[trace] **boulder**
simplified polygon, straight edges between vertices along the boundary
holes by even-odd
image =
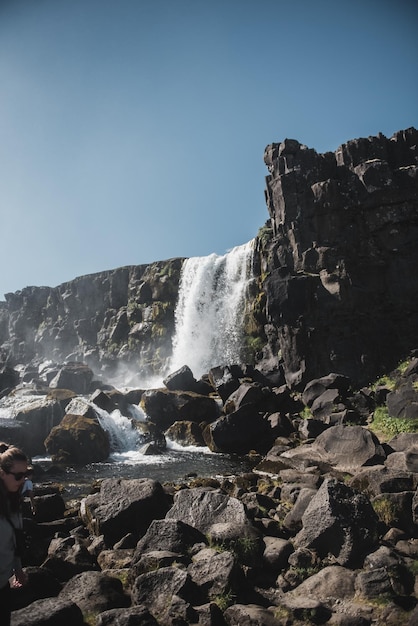
[[[234,556],[231,552],[225,551],[219,553],[210,548],[205,548],[194,556],[192,564],[188,566],[187,570],[192,580],[201,591],[205,598],[209,601],[231,592],[237,594],[243,585],[244,580],[242,572],[237,563]]]
[[[57,597],[62,588],[62,583],[47,569],[43,567],[32,566],[24,568],[28,579],[28,583],[20,588],[12,588],[12,610],[15,611],[25,607],[38,600],[50,597]]]
[[[18,371],[9,366],[5,365],[0,368],[0,398],[3,392],[8,392],[19,384],[20,379],[20,375]]]
[[[44,440],[49,434],[52,427],[59,424],[65,414],[60,400],[49,396],[36,390],[26,390],[23,388],[17,388],[8,397],[3,399],[1,403],[2,407],[8,410],[12,419],[11,423],[16,422],[21,426],[23,437],[23,448],[28,455],[33,456],[45,454]]]
[[[58,597],[59,600],[69,601],[70,599],[80,607],[84,614],[93,613],[99,613],[113,608],[128,607],[130,604],[130,598],[124,593],[122,583],[118,578],[96,571],[86,571],[74,576],[64,586]]]
[[[184,420],[198,422],[210,422],[217,418],[219,414],[219,408],[215,400],[212,398],[192,392],[180,391],[171,391],[163,389],[146,390],[141,397],[140,405],[150,420],[159,428],[164,431],[170,427],[174,422]]]
[[[386,457],[384,450],[376,436],[369,430],[359,426],[336,425],[329,428],[319,435],[312,444],[303,445],[288,451],[283,452],[282,457],[287,459],[304,461],[304,459],[311,464],[319,463],[325,463],[340,471],[354,474],[362,466],[381,463]]]
[[[336,373],[331,373],[326,376],[316,379],[311,380],[306,386],[302,394],[302,400],[305,406],[311,407],[317,398],[319,398],[327,389],[333,389],[338,392],[337,396],[340,394],[346,394],[350,385],[350,380],[345,376],[340,375]]]
[[[261,385],[252,383],[245,382],[240,384],[240,386],[228,397],[224,403],[224,409],[226,413],[231,413],[237,410],[241,407],[248,404],[255,406],[262,403],[265,397],[265,393]]]
[[[95,626],[133,626],[136,624],[142,626],[159,626],[156,620],[144,605],[140,605],[122,609],[111,609],[103,612],[98,615],[97,614]]]
[[[337,425],[328,429],[318,436],[314,444],[317,449],[325,452],[328,462],[342,471],[351,471],[347,468],[357,468],[360,466],[376,464],[383,461],[386,455],[378,439],[371,431],[360,426],[349,426]]]
[[[177,608],[177,614],[180,612],[183,620],[185,618],[192,605],[198,605],[202,603],[202,595],[200,590],[193,582],[190,576],[185,570],[174,567],[164,567],[157,570],[140,575],[136,578],[131,591],[132,603],[135,605],[143,605],[147,607],[159,623],[167,623],[167,617],[173,610],[178,598],[182,601],[180,611]]]
[[[167,512],[166,519],[178,520],[195,528],[205,535],[219,541],[234,541],[246,538],[256,538],[258,535],[247,517],[244,506],[238,499],[230,497],[218,491],[205,490],[204,488],[192,488],[179,491],[175,495],[173,506]]]
[[[175,372],[168,375],[163,381],[168,390],[173,391],[185,391],[198,392],[198,382],[195,378],[190,368],[186,365]]]
[[[395,527],[401,529],[412,536],[416,531],[416,527],[413,518],[413,499],[415,495],[416,491],[407,491],[396,493],[382,493],[372,498],[371,502],[380,520],[389,527]]]
[[[60,424],[52,429],[45,441],[45,447],[47,451],[51,456],[53,462],[66,464],[73,463],[84,465],[90,463],[103,461],[108,458],[110,451],[110,443],[108,434],[101,426],[97,418],[90,418],[78,415],[74,415],[67,413],[62,420]]]
[[[390,470],[397,472],[408,472],[412,474],[418,474],[418,445],[416,444],[413,446],[401,451],[390,454],[385,461],[385,466]]]
[[[54,377],[48,384],[52,388],[68,389],[73,391],[78,394],[83,395],[89,393],[92,380],[94,375],[92,370],[85,364],[81,363],[69,363],[62,366]]]
[[[254,604],[234,603],[232,606],[228,607],[224,613],[224,616],[227,626],[279,626],[280,622],[275,615],[275,609],[270,609]]]
[[[165,431],[164,435],[169,439],[183,446],[205,446],[202,430],[200,426],[194,422],[190,421],[177,421]]]
[[[85,545],[72,535],[68,537],[55,537],[49,544],[47,557],[41,566],[52,573],[60,582],[66,582],[79,573],[98,569],[95,558],[90,554]]]
[[[363,494],[356,492],[345,484],[333,479],[326,479],[312,498],[302,516],[302,529],[296,536],[294,542],[295,547],[305,547],[316,551],[320,557],[324,558],[330,554],[334,556],[337,563],[345,567],[355,567],[362,563],[363,558],[376,544],[378,536],[378,518],[369,500]]]
[[[338,606],[341,602],[354,598],[355,590],[356,572],[343,566],[335,565],[325,567],[302,582],[293,590],[286,594],[286,598],[303,597],[308,597],[313,598],[330,606]]]
[[[375,466],[368,468],[361,468],[353,477],[348,484],[354,489],[361,491],[370,498],[386,492],[394,493],[405,491],[412,491],[415,487],[415,482],[411,473],[389,469],[387,466]]]
[[[392,438],[388,443],[388,444],[393,450],[397,452],[406,450],[411,447],[418,446],[418,433],[399,433]]]
[[[234,365],[230,366],[221,366],[210,368],[208,375],[210,383],[219,395],[222,401],[225,402],[230,395],[240,386],[240,379],[244,377],[244,373],[241,367]]]
[[[302,516],[313,497],[317,494],[317,489],[313,489],[309,487],[303,487],[298,490],[296,500],[292,508],[283,520],[283,526],[292,532],[296,532],[302,529]]]
[[[134,551],[133,547],[125,549],[121,548],[117,549],[107,550],[105,549],[100,552],[97,557],[97,562],[101,570],[115,570],[128,568],[131,564]]]
[[[314,400],[310,408],[314,418],[322,420],[326,423],[332,422],[332,415],[335,413],[339,413],[343,411],[345,407],[344,403],[340,400],[340,394],[338,390],[330,388],[325,390],[323,393]]]
[[[197,544],[201,544],[206,545],[207,540],[204,534],[196,528],[179,520],[169,518],[167,519],[153,520],[142,538],[138,541],[133,559],[133,565],[141,555],[151,551],[161,550],[179,554],[189,553],[193,546]]]
[[[265,548],[263,554],[263,564],[270,570],[277,574],[288,566],[288,559],[294,549],[292,543],[286,539],[278,537],[265,536],[263,540]]]
[[[136,420],[132,420],[132,426],[136,429],[139,434],[141,447],[148,444],[151,445],[155,453],[159,454],[165,451],[167,447],[166,439],[164,433],[153,423],[149,421],[144,422]]]
[[[418,358],[413,358],[405,372],[403,372],[396,384],[395,389],[388,394],[386,398],[386,403],[388,410],[390,416],[403,419],[418,419],[418,390],[417,386],[418,380]]]
[[[245,454],[252,450],[260,452],[266,452],[273,443],[274,437],[268,420],[264,418],[264,413],[260,413],[251,405],[244,405],[237,410],[229,414],[219,418],[205,428],[203,434],[207,446],[214,452],[221,452],[241,454]]]
[[[24,424],[17,422],[13,419],[5,418],[0,418],[0,441],[10,444],[16,445],[22,449],[28,449],[25,448],[26,440],[26,433],[25,435],[26,428]]]
[[[71,624],[71,626],[85,626],[83,614],[77,604],[70,599],[66,600],[54,598],[38,599],[26,607],[12,612],[11,626],[44,626],[47,624]]]
[[[40,495],[35,497],[36,509],[35,519],[37,523],[45,522],[49,522],[60,519],[64,517],[66,507],[65,502],[61,494],[57,493],[50,494]]]
[[[102,481],[99,492],[82,499],[80,511],[83,521],[94,535],[103,535],[106,546],[111,547],[128,533],[132,533],[137,539],[143,536],[153,520],[163,518],[169,508],[167,498],[160,483],[151,479],[142,478],[129,480],[119,479],[106,479]]]

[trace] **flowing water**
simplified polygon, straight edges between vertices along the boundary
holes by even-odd
[[[180,279],[178,302],[175,314],[175,332],[173,340],[173,355],[165,370],[168,374],[187,364],[198,379],[213,366],[240,363],[243,340],[243,319],[247,288],[252,276],[253,241],[233,249],[222,257],[214,254],[204,257],[193,257],[184,262]],[[52,467],[49,458],[33,459],[48,472],[48,479],[64,482],[72,496],[80,495],[96,479],[111,477],[123,477],[127,478],[148,477],[164,482],[180,480],[191,473],[201,477],[240,473],[248,468],[245,460],[229,455],[211,453],[207,448],[189,447],[185,448],[167,440],[167,452],[157,455],[143,455],[138,450],[142,442],[137,430],[132,427],[132,420],[144,421],[147,417],[138,406],[130,406],[130,418],[123,416],[117,409],[110,414],[93,405],[102,426],[110,434],[111,454],[107,462],[91,464],[85,467],[67,468],[64,473]],[[13,417],[13,411],[8,405],[0,406],[0,415]]]
[[[187,363],[195,377],[199,378],[211,368],[218,365],[240,363],[243,343],[243,322],[245,302],[248,285],[252,277],[253,240],[246,244],[236,247],[222,257],[214,254],[204,257],[194,257],[186,260],[183,265],[179,289],[179,294],[175,317],[176,324],[173,342],[173,353],[169,366],[169,371],[175,371]]]

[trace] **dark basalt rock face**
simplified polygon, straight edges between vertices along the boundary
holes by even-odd
[[[260,275],[266,276],[264,281],[267,346],[262,357],[271,369],[273,355],[281,354],[287,383],[295,387],[329,371],[336,371],[359,383],[370,381],[380,372],[392,367],[415,346],[418,327],[418,282],[415,276],[418,260],[418,130],[412,128],[397,132],[389,139],[382,135],[349,141],[333,153],[320,154],[292,139],[267,146],[264,159],[270,173],[267,177],[266,200],[270,215],[271,241],[259,239]]]
[[[279,386],[283,384],[302,390],[309,381],[330,372],[337,372],[359,385],[366,384],[385,371],[390,371],[415,348],[418,331],[418,282],[415,275],[418,262],[418,130],[411,128],[395,133],[390,139],[382,135],[348,141],[333,152],[321,154],[291,138],[266,147],[264,158],[269,174],[266,179],[266,202],[270,218],[258,234],[254,262],[256,276],[248,295],[245,335],[258,349],[243,360]],[[161,374],[171,354],[175,311],[183,259],[178,258],[146,265],[131,266],[80,277],[56,287],[28,287],[15,293],[6,294],[6,302],[0,302],[0,361],[12,367],[18,364],[38,364],[47,358],[57,362],[82,361],[109,380],[122,364],[143,378]],[[2,388],[6,394],[11,383],[3,370]],[[213,368],[231,366],[236,364],[213,363]],[[125,384],[131,383],[125,374]]]
[[[0,303],[0,360],[14,364],[19,363],[40,362],[45,359],[52,359],[58,362],[83,360],[97,372],[103,371],[110,376],[116,375],[121,362],[128,370],[142,373],[145,377],[160,372],[171,351],[171,339],[174,328],[174,312],[177,298],[179,277],[183,259],[177,258],[146,265],[128,266],[80,277],[54,288],[46,287],[27,287],[20,291],[6,294],[6,303]]]

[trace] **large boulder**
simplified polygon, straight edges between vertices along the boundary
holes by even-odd
[[[172,624],[176,623],[185,624],[190,623],[192,605],[201,604],[202,596],[201,592],[192,580],[190,576],[185,570],[174,567],[163,567],[159,569],[139,575],[134,582],[131,592],[132,601],[133,605],[145,605],[160,624]],[[171,621],[170,617],[174,612],[178,621]]]
[[[42,626],[48,624],[71,624],[71,626],[85,626],[83,614],[77,604],[70,599],[67,600],[54,598],[38,599],[26,607],[12,612],[11,626]]]
[[[20,379],[20,375],[18,371],[9,366],[5,365],[0,368],[0,397],[5,392],[9,392],[10,390],[18,385]]]
[[[204,534],[197,529],[179,520],[173,519],[155,519],[151,523],[143,537],[138,541],[132,561],[133,568],[143,555],[150,552],[161,551],[173,553],[178,555],[185,554],[191,551],[192,547],[197,544],[207,545],[207,540]]]
[[[106,547],[111,547],[124,536],[131,532],[138,539],[143,536],[151,523],[155,519],[160,519],[164,517],[169,508],[167,497],[160,483],[151,479],[142,478],[129,480],[119,479],[106,479],[102,481],[99,492],[88,496],[82,500],[80,512],[84,522],[94,535],[103,535]]]
[[[320,378],[311,380],[306,386],[302,394],[302,400],[307,407],[312,407],[317,400],[328,390],[332,389],[338,392],[335,397],[345,397],[351,384],[350,378],[340,374],[332,372],[327,375]]]
[[[164,431],[177,421],[211,422],[219,416],[219,407],[214,399],[206,396],[186,391],[171,391],[164,389],[146,390],[142,395],[140,405],[150,420],[159,428]]]
[[[52,573],[60,582],[65,582],[69,580],[74,576],[82,572],[98,569],[95,558],[89,552],[86,547],[79,539],[74,536],[69,536],[65,537],[56,537],[50,542],[46,559],[43,561],[42,566]]]
[[[159,624],[144,605],[140,605],[122,609],[110,609],[99,614],[96,618],[96,626],[133,626],[137,624],[141,626],[159,626]]]
[[[204,548],[193,557],[193,562],[188,566],[187,570],[193,581],[201,590],[205,595],[208,601],[229,593],[237,594],[242,587],[244,580],[242,572],[233,554],[228,551],[219,552],[210,548]]]
[[[108,434],[101,426],[97,418],[89,418],[84,416],[71,414],[67,413],[60,424],[52,429],[45,441],[45,447],[54,462],[67,464],[72,463],[84,465],[93,462],[99,462],[107,459],[110,452],[110,443]]]
[[[37,600],[50,597],[54,597],[58,595],[62,588],[62,584],[58,580],[48,569],[43,567],[30,566],[24,568],[28,579],[28,583],[20,588],[12,588],[12,609],[15,611],[25,607]]]
[[[376,544],[378,536],[378,518],[368,498],[361,493],[334,479],[326,479],[310,501],[302,516],[302,530],[296,535],[294,543],[297,548],[308,548],[316,551],[321,558],[332,554],[337,563],[345,567],[355,567],[360,565],[364,557]]]
[[[213,387],[205,380],[196,380],[190,368],[186,365],[176,371],[170,374],[163,380],[164,385],[171,391],[189,391],[204,395],[208,395],[214,391]]]
[[[98,571],[86,571],[75,576],[66,583],[59,595],[59,599],[67,601],[70,599],[78,605],[84,614],[93,613],[99,613],[111,609],[121,607],[128,607],[130,604],[130,600],[123,590],[122,582],[117,578]]]
[[[23,387],[19,387],[6,397],[0,400],[0,407],[10,415],[10,423],[16,423],[20,425],[23,441],[22,447],[28,455],[32,456],[41,455],[45,455],[45,449],[44,442],[53,427],[59,424],[65,413],[60,399],[50,396],[44,391],[37,390],[30,387],[26,389]]]
[[[269,422],[254,406],[245,404],[235,411],[219,418],[210,424],[204,429],[203,434],[206,444],[212,451],[230,453],[245,454],[252,450],[265,453],[272,444],[274,439],[273,431]]]
[[[190,421],[177,421],[165,431],[165,437],[183,446],[205,446],[202,430],[200,426],[194,422]]]
[[[418,374],[414,374],[399,384],[396,389],[388,394],[386,400],[389,415],[396,418],[418,420],[418,391],[417,386],[418,378]]]
[[[167,512],[166,519],[178,520],[195,528],[204,534],[221,543],[225,540],[225,543],[242,539],[256,539],[259,535],[248,519],[244,505],[237,499],[216,490],[207,490],[203,488],[192,488],[179,491],[175,495],[173,506]]]
[[[89,393],[92,380],[94,375],[92,370],[86,364],[80,363],[69,363],[62,366],[54,378],[50,381],[49,386],[52,388],[68,389],[73,391],[78,394],[83,395]]]
[[[381,463],[387,458],[384,450],[376,436],[369,430],[359,426],[336,425],[328,428],[318,436],[312,444],[308,444],[283,452],[282,457],[290,460],[315,464],[325,463],[341,471],[353,474],[357,472],[359,467]]]

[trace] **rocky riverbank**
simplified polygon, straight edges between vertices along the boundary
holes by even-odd
[[[294,624],[371,625],[412,625],[418,623],[417,593],[418,589],[418,434],[412,430],[416,427],[418,360],[413,358],[372,387],[353,392],[346,377],[334,374],[310,382],[301,394],[280,396],[282,411],[271,412],[272,387],[260,394],[260,383],[223,377],[219,389],[225,412],[204,427],[206,441],[227,447],[234,432],[243,452],[253,461],[253,470],[242,475],[219,478],[192,478],[175,484],[146,479],[106,479],[80,502],[66,505],[59,491],[37,485],[37,515],[26,522],[33,541],[26,557],[29,586],[14,592],[13,626],[40,626],[44,624],[175,626],[289,626]],[[257,428],[251,431],[249,413],[256,415]],[[384,435],[378,428],[398,431],[395,436]],[[244,419],[246,434],[240,432],[239,415]],[[275,435],[260,425],[263,418]]]

